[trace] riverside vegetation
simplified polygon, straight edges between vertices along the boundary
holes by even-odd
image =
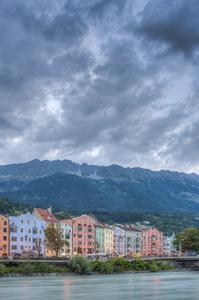
[[[61,264],[54,264],[43,262],[36,262],[26,261],[22,263],[18,263],[13,261],[8,261],[8,264],[0,263],[0,276],[6,276],[6,274],[21,274],[28,275],[35,274],[64,273],[84,274],[87,275],[95,273],[106,274],[121,273],[131,271],[142,271],[157,272],[161,270],[171,270],[175,268],[170,265],[165,266],[160,262],[156,263],[151,259],[148,263],[142,259],[136,259],[135,261],[131,262],[128,260],[120,258],[116,258],[105,261],[101,261],[97,260],[93,262],[82,256],[75,256],[65,264],[61,266]]]

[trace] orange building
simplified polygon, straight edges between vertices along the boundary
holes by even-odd
[[[95,221],[90,216],[86,215],[80,215],[82,216],[75,217],[71,217],[61,221],[63,222],[67,222],[72,228],[73,235],[72,242],[73,243],[72,252],[74,255],[79,254],[84,254],[95,253]]]
[[[158,231],[155,227],[149,227],[141,230],[143,230],[143,237],[142,242],[143,240],[143,246],[142,250],[143,252],[142,254],[147,256],[150,255],[156,255],[158,256],[163,254],[163,232]]]
[[[8,256],[9,254],[9,220],[5,217],[1,215],[0,216],[0,256]]]

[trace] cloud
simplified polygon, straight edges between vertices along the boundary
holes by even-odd
[[[165,0],[161,1],[155,1],[149,1],[140,15],[139,20],[136,25],[132,24],[134,28],[137,33],[144,36],[149,40],[156,41],[160,44],[165,44],[170,51],[183,53],[185,56],[189,56],[193,54],[196,49],[197,51],[199,44],[198,14],[199,12],[199,3],[194,0],[188,1],[178,0],[169,2]],[[130,25],[129,29],[132,27]]]
[[[198,46],[197,5],[195,1],[186,2],[178,1],[169,2],[131,0],[119,1],[79,1],[36,1],[31,0],[27,2],[2,0],[0,4],[0,36],[1,50],[0,67],[0,145],[0,163],[10,163],[27,161],[34,158],[45,159],[70,159],[76,162],[103,165],[115,163],[125,166],[136,166],[154,169],[163,168],[184,171],[199,170],[199,163],[197,154],[198,140],[198,85],[197,50]]]

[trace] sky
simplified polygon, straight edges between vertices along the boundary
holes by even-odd
[[[0,164],[8,164],[25,162],[37,158],[41,160],[69,159],[77,163],[82,163],[102,165],[118,164],[124,167],[139,167],[154,170],[166,169],[190,173],[199,173],[199,66],[199,2],[195,0],[83,0],[30,0],[26,1],[16,0],[0,0]]]

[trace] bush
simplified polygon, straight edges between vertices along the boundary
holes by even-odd
[[[28,274],[33,274],[34,272],[34,266],[30,263],[24,263],[20,265],[20,270],[21,272],[19,273]]]
[[[76,255],[78,256],[75,256],[69,261],[68,266],[70,270],[71,271],[75,273],[82,274],[90,274],[92,270],[92,265],[90,261],[86,258],[80,255]]]
[[[147,265],[149,271],[154,272],[160,271],[159,270],[158,265],[152,260],[150,260]]]
[[[99,264],[98,269],[100,273],[105,274],[110,274],[114,272],[114,268],[112,263],[111,265],[111,263],[107,261],[108,262],[99,262]]]
[[[51,265],[49,265],[45,263],[35,263],[33,264],[34,272],[35,273],[50,273],[55,272],[54,269],[55,268]]]
[[[149,269],[147,267],[147,262],[142,259],[135,259],[137,260],[133,261],[132,266],[132,270],[140,271],[141,270],[145,270]]]
[[[4,265],[2,264],[0,264],[0,275],[3,275],[6,271],[6,269]]]
[[[114,272],[117,272],[128,271],[132,270],[132,263],[128,260],[120,258],[115,258],[111,260],[110,259],[110,263],[112,263],[114,268]],[[116,270],[118,271],[115,271]]]

